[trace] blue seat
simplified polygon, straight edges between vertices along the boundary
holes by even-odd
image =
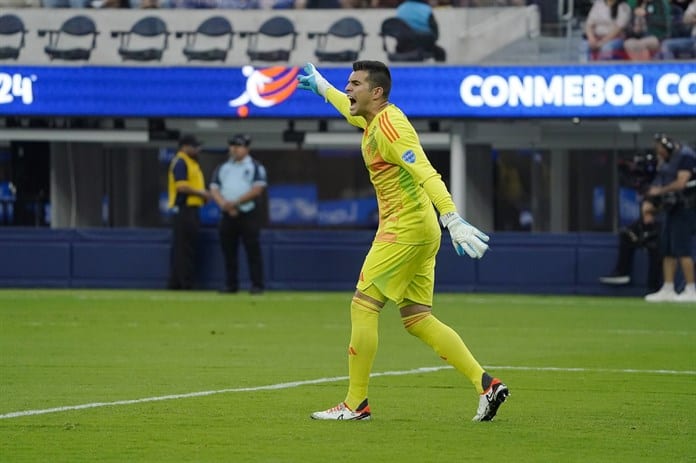
[[[226,61],[229,50],[232,48],[234,32],[231,24],[229,20],[222,16],[214,16],[205,20],[199,25],[195,31],[179,31],[175,33],[177,38],[185,37],[186,41],[183,52],[188,61],[198,60],[199,61]],[[220,42],[220,46],[205,48],[197,48],[196,43],[199,36],[203,36],[211,38],[219,38],[225,42]]]
[[[298,34],[295,29],[294,25],[288,18],[281,16],[274,16],[263,23],[260,27],[258,31],[248,31],[240,33],[240,37],[248,37],[247,56],[253,61],[263,61],[267,62],[288,61],[292,52],[296,46],[296,38]],[[261,47],[259,43],[259,38],[264,36],[271,39],[278,39],[287,38],[288,42],[287,47]]]
[[[129,31],[112,31],[111,34],[113,38],[120,37],[120,43],[118,51],[123,61],[129,60],[138,61],[161,61],[164,52],[168,46],[168,38],[170,34],[164,21],[160,18],[156,16],[147,16],[136,21]],[[157,46],[149,46],[137,48],[138,44],[131,44],[132,37],[139,37],[148,39],[161,38],[161,43]]]
[[[15,45],[8,44],[0,45],[0,59],[18,59],[21,50],[25,44],[25,36],[28,31],[26,30],[23,22],[17,15],[11,14],[7,14],[0,16],[0,36],[7,37],[9,41],[10,36],[18,36],[18,40],[15,40]]]
[[[48,43],[44,48],[44,50],[51,60],[57,59],[73,61],[80,60],[89,60],[92,52],[96,46],[97,36],[99,33],[94,22],[90,17],[83,15],[78,15],[70,18],[63,23],[60,28],[55,30],[41,29],[37,31],[40,37],[48,35]],[[91,37],[84,46],[65,46],[61,42],[61,38],[66,36],[79,37]]]
[[[317,38],[317,45],[315,51],[315,55],[319,61],[328,62],[352,62],[357,60],[360,52],[363,51],[366,35],[362,23],[357,19],[353,17],[345,17],[333,23],[326,32],[308,32],[308,39]]]

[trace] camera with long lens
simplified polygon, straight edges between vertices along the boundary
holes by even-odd
[[[650,199],[656,207],[665,211],[670,212],[678,208],[678,207],[686,209],[696,208],[696,180],[687,181],[685,188],[681,191],[669,192],[659,196],[653,196]]]
[[[658,196],[652,196],[647,198],[658,208],[667,212],[670,212],[678,208],[682,208],[687,209],[696,208],[696,168],[694,168],[691,176],[692,180],[688,181],[682,190],[669,192]]]
[[[652,153],[638,153],[630,159],[620,160],[618,165],[621,183],[628,187],[636,190],[641,194],[645,193],[654,179],[657,171],[658,160],[656,155]]]

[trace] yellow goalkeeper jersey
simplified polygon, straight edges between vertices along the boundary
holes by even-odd
[[[334,88],[328,88],[326,97],[352,125],[362,128],[364,132],[361,145],[362,155],[375,191],[379,209],[379,226],[374,241],[408,244],[422,244],[441,239],[441,231],[433,205],[433,201],[441,214],[456,210],[451,198],[440,178],[439,173],[433,168],[420,143],[417,133],[407,118],[399,108],[392,104],[387,105],[368,125],[364,117],[351,116],[349,112],[350,103],[346,95]],[[422,186],[429,181],[431,188],[426,191]]]

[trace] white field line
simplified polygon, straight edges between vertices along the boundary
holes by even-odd
[[[235,388],[196,392],[108,402],[97,402],[79,405],[63,406],[45,409],[19,411],[0,414],[0,419],[6,419],[76,410],[154,402],[207,396],[227,393],[250,392],[285,389],[309,385],[328,383],[347,380],[349,376],[339,376],[281,383],[262,386]],[[651,370],[629,369],[585,368],[541,367],[511,366],[486,366],[486,370],[508,370],[529,371],[607,373],[674,375],[696,375],[696,371],[688,370]],[[453,368],[450,366],[438,366],[434,367],[424,367],[408,370],[371,373],[371,377],[392,376],[399,376],[434,372]]]

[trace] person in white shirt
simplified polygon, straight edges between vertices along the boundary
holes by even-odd
[[[229,139],[229,159],[215,169],[210,185],[211,195],[220,208],[222,213],[219,228],[219,236],[225,262],[226,280],[222,292],[235,293],[239,290],[238,273],[238,250],[240,239],[245,249],[251,282],[250,293],[259,295],[264,289],[263,266],[260,242],[260,231],[263,224],[262,212],[258,206],[258,200],[265,191],[267,184],[266,169],[249,155],[251,138],[243,133]]]
[[[623,59],[625,54],[623,45],[626,31],[631,19],[631,7],[623,0],[596,0],[588,14],[585,25],[585,30],[587,53],[590,59],[602,60]]]

